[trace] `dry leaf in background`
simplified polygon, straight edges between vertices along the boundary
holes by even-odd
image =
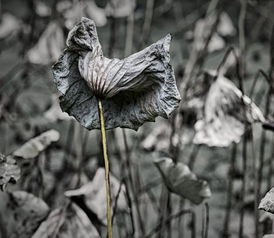
[[[196,204],[200,204],[204,199],[211,197],[211,192],[209,186],[206,181],[198,179],[196,175],[190,171],[189,167],[184,164],[179,162],[175,165],[171,158],[164,158],[153,161],[161,174],[165,184],[170,191],[179,195],[187,199]]]
[[[267,212],[269,212],[273,214],[274,214],[274,188],[273,188],[268,192],[267,192],[265,196],[261,201],[259,205],[259,209],[263,210]]]
[[[228,79],[221,75],[217,77],[213,74],[211,74],[209,84],[207,87],[208,89],[203,97],[204,102],[200,116],[202,117],[196,122],[195,127],[196,133],[194,139],[194,144],[205,144],[209,146],[216,146],[223,147],[228,146],[233,142],[238,143],[245,130],[245,124],[249,125],[255,122],[264,122],[264,116],[258,107],[252,102],[250,98],[245,95]]]
[[[110,16],[116,18],[128,17],[129,16],[133,13],[135,8],[136,2],[135,0],[109,0],[107,4],[105,9],[107,16]]]
[[[96,24],[96,26],[101,27],[107,24],[107,19],[106,14],[104,9],[97,6],[96,2],[93,0],[85,0],[80,2],[75,2],[73,3],[69,1],[61,1],[57,3],[57,8],[59,12],[63,14],[63,16],[65,19],[65,26],[69,29],[71,29],[76,23],[80,21],[83,16],[84,16],[93,20]]]
[[[0,189],[3,190],[5,186],[9,183],[16,183],[20,177],[21,172],[20,168],[17,164],[16,160],[15,160],[10,156],[5,157],[4,155],[0,154]]]
[[[194,47],[196,47],[196,50],[199,51],[203,49],[211,33],[211,32],[217,22],[216,32],[212,33],[212,37],[210,39],[208,43],[207,50],[210,53],[221,50],[225,47],[226,43],[223,37],[232,36],[236,33],[236,31],[231,19],[227,13],[223,11],[220,15],[219,20],[216,15],[213,14],[208,16],[207,18],[198,20],[195,26],[193,33],[188,33],[187,37],[194,38]]]
[[[80,188],[75,190],[66,191],[65,195],[69,197],[73,197],[84,196],[84,201],[86,205],[90,210],[96,214],[98,218],[103,224],[107,224],[106,211],[106,204],[105,200],[106,196],[105,184],[104,186],[105,181],[104,179],[105,173],[103,168],[99,168],[96,173],[92,181],[84,185]],[[128,206],[125,191],[125,186],[112,175],[110,173],[111,200],[115,201],[117,195],[119,194],[117,201],[117,208],[116,206],[117,211],[128,211]],[[112,204],[112,208],[113,210],[114,201]]]
[[[36,64],[47,65],[56,62],[64,47],[64,38],[63,31],[61,27],[57,21],[53,21],[51,22],[50,22],[37,43],[34,47],[30,49],[27,55],[29,62]]]
[[[20,21],[14,16],[8,13],[4,13],[1,17],[0,28],[0,39],[3,39],[18,31],[20,29],[21,25]]]
[[[47,131],[43,133],[38,136],[31,139],[23,145],[12,154],[14,157],[26,159],[31,159],[36,157],[43,151],[51,144],[54,142],[58,141],[60,137],[60,135],[58,131],[52,129]]]
[[[72,204],[67,207],[61,208],[56,209],[51,212],[45,221],[41,223],[41,224],[37,230],[31,238],[47,238],[51,237],[62,238],[101,238],[96,229],[90,221],[86,214],[75,204]]]
[[[180,96],[177,89],[173,70],[170,64],[169,48],[171,36],[169,35],[141,51],[134,54],[122,60],[116,59],[109,59],[104,56],[98,38],[95,25],[93,21],[84,17],[70,32],[67,41],[67,48],[57,63],[53,66],[54,81],[60,94],[60,102],[62,110],[74,117],[85,127],[89,129],[100,129],[99,117],[97,110],[97,98],[101,99],[105,113],[105,125],[107,129],[118,127],[124,127],[137,130],[145,121],[154,121],[157,116],[161,116],[167,118],[178,105],[180,101]]]
[[[31,194],[24,191],[17,191],[10,193],[0,193],[1,222],[4,222],[3,227],[8,238],[28,238],[32,235],[39,225],[46,217],[48,215],[49,209],[47,205],[44,201],[37,197]]]

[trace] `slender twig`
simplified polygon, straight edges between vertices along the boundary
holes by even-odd
[[[239,87],[242,92],[243,96],[244,95],[243,81],[243,78],[245,74],[245,31],[244,26],[245,28],[245,22],[247,6],[247,1],[245,0],[240,0],[241,2],[241,6],[238,24],[239,28],[239,42],[240,52],[239,59],[236,65],[236,69],[239,82]],[[244,206],[246,190],[246,183],[247,175],[246,177],[247,167],[247,136],[246,131],[243,136],[243,147],[242,151],[243,167],[243,173],[242,186],[240,204],[241,204],[240,211],[239,232],[239,238],[242,238],[244,233],[244,216],[245,210]],[[245,119],[245,123],[244,127],[245,131],[247,128],[247,124]],[[243,101],[243,97],[242,98],[243,106],[245,105]]]
[[[106,132],[105,128],[105,124],[104,113],[102,103],[100,99],[98,99],[98,110],[100,121],[100,125],[102,141],[102,145],[103,153],[105,168],[105,183],[106,193],[107,213],[107,230],[108,238],[112,238],[112,232],[111,213],[111,197],[110,184],[109,167],[109,163],[107,149]]]
[[[118,202],[119,197],[122,190],[123,182],[123,178],[120,182],[118,191],[115,197],[115,200],[113,208],[112,222],[111,222],[113,225],[115,215],[116,215],[117,208]]]
[[[256,167],[256,171],[257,175],[256,178],[258,179],[256,183],[255,192],[255,238],[260,237],[259,230],[259,212],[257,208],[258,208],[261,197],[262,177],[263,173],[265,153],[266,139],[266,131],[264,130],[262,130],[261,135],[261,140],[259,154],[259,158],[258,163]],[[270,98],[271,92],[270,87],[269,89],[266,100],[265,109],[265,119],[268,116],[270,107]]]
[[[209,205],[206,201],[205,205],[206,217],[205,231],[204,238],[208,238],[209,223]]]
[[[233,196],[233,181],[235,170],[235,164],[237,152],[237,145],[233,143],[231,155],[229,172],[228,177],[229,175],[228,182],[227,194],[226,205],[225,217],[224,221],[223,236],[224,238],[228,238],[229,236],[229,226],[231,213]]]
[[[133,44],[134,27],[134,11],[129,17],[128,15],[127,21],[126,32],[126,36],[125,51],[124,55],[127,56],[132,52]]]
[[[147,3],[146,6],[145,18],[143,28],[143,34],[140,42],[142,47],[146,44],[149,38],[151,26],[152,20],[154,9],[154,4],[155,0],[147,0],[146,3]]]
[[[144,225],[142,220],[140,208],[139,201],[136,191],[138,191],[138,189],[133,189],[137,186],[133,183],[133,178],[131,168],[130,162],[131,163],[129,146],[128,146],[126,134],[125,129],[122,129],[123,134],[123,138],[125,147],[126,157],[126,164],[128,171],[128,176],[132,192],[134,201],[136,205],[136,209],[138,221],[140,226],[140,229],[143,236],[145,233]]]

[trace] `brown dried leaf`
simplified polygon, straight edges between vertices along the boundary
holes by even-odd
[[[90,221],[86,214],[75,204],[71,204],[68,208],[59,208],[52,211],[49,215],[47,219],[43,222],[41,224],[37,230],[32,237],[33,238],[92,238],[101,238],[96,229]]]
[[[196,204],[200,204],[204,199],[211,197],[211,192],[209,187],[206,181],[198,179],[195,174],[190,171],[189,167],[184,164],[179,162],[175,165],[171,158],[162,158],[164,159],[155,160],[154,162],[161,174],[165,184],[170,191],[179,195],[187,199]]]
[[[194,143],[199,144],[205,144],[209,146],[215,146],[224,147],[228,146],[233,142],[238,143],[245,130],[245,122],[249,125],[255,122],[262,122],[265,120],[263,115],[259,108],[252,102],[250,98],[245,95],[228,79],[221,75],[215,80],[213,73],[210,80],[210,86],[203,96],[204,100],[202,110],[200,113],[201,118],[196,122],[195,126],[196,134],[194,138]]]
[[[97,109],[97,98],[100,97],[102,101],[105,113],[106,128],[124,127],[137,130],[145,121],[154,121],[155,117],[160,116],[167,118],[178,105],[180,100],[180,96],[176,86],[173,69],[169,63],[170,59],[169,54],[169,48],[171,36],[169,35],[143,50],[132,55],[122,60],[116,59],[109,59],[103,56],[100,44],[98,38],[95,25],[93,21],[86,18],[82,18],[81,22],[74,27],[70,32],[67,41],[68,47],[57,63],[53,68],[54,80],[61,95],[60,100],[62,110],[67,112],[74,117],[85,127],[89,129],[99,129],[100,127]]]
[[[11,156],[5,157],[4,155],[0,154],[0,188],[2,191],[4,187],[9,183],[16,183],[20,177],[21,170],[20,169],[16,162]]]
[[[13,151],[13,156],[25,159],[31,159],[36,157],[50,145],[50,144],[59,140],[60,136],[59,132],[55,130],[49,130],[45,132],[34,138],[33,138],[27,142],[14,152]]]
[[[17,191],[10,193],[0,193],[1,198],[1,202],[0,206],[2,219],[0,220],[5,223],[3,224],[6,230],[7,237],[12,238],[29,238],[37,228],[41,222],[45,219],[49,211],[47,204],[42,200],[29,193],[22,191]]]
[[[106,195],[105,186],[105,182],[104,175],[105,177],[105,172],[103,168],[99,168],[96,173],[92,181],[86,184],[79,189],[67,191],[65,194],[66,196],[71,197],[84,196],[84,201],[88,208],[96,214],[98,218],[103,224],[107,224],[106,211],[106,203],[105,199]],[[117,211],[127,211],[128,207],[125,192],[125,187],[126,186],[122,185],[117,202],[117,208],[116,206]],[[121,183],[114,176],[110,174],[111,200],[115,201],[116,197],[118,194]],[[114,201],[111,206],[113,210],[114,203]]]

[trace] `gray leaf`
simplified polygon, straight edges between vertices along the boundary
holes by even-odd
[[[62,110],[67,112],[74,117],[85,127],[89,129],[99,129],[100,127],[97,109],[97,97],[101,98],[105,112],[106,128],[124,127],[137,130],[145,121],[154,121],[157,116],[161,116],[167,118],[178,105],[180,100],[180,96],[176,86],[173,69],[169,63],[170,59],[169,54],[169,48],[171,36],[169,35],[141,51],[130,56],[122,60],[116,59],[109,59],[103,56],[100,43],[99,43],[94,22],[86,18],[82,18],[82,21],[73,28],[70,32],[67,41],[68,47],[57,63],[53,68],[54,80],[61,95],[60,100]]]
[[[17,164],[15,160],[10,156],[6,157],[4,155],[0,154],[0,188],[2,189],[9,183],[15,183],[20,177],[20,168]]]
[[[189,167],[184,164],[179,162],[175,165],[171,158],[164,158],[159,160],[153,161],[160,172],[167,187],[170,191],[179,195],[187,199],[196,204],[200,204],[203,200],[211,196],[211,192],[209,187],[206,181],[198,179],[195,174],[190,171]]]
[[[194,143],[199,144],[205,144],[209,146],[216,146],[223,147],[228,146],[233,142],[238,143],[245,130],[245,123],[249,124],[256,122],[262,122],[265,120],[263,115],[259,108],[252,102],[250,98],[245,95],[229,80],[221,75],[214,81],[211,80],[211,84],[205,95],[205,99],[202,110],[202,118],[196,122],[195,126],[196,134],[194,139]],[[214,78],[214,74],[210,77]]]
[[[107,224],[106,211],[106,202],[105,179],[104,181],[105,172],[103,168],[99,168],[96,173],[92,181],[86,184],[80,188],[75,190],[66,191],[65,195],[69,197],[84,196],[84,200],[88,208],[96,214],[98,218],[103,224]],[[125,187],[126,186],[122,185],[117,202],[117,211],[127,211],[128,207],[125,192]],[[114,176],[110,174],[110,178],[111,196],[112,201],[115,201],[115,199],[118,194],[120,186],[120,182]],[[112,208],[113,210],[114,203],[112,203]]]
[[[40,135],[34,138],[33,138],[27,142],[14,152],[13,151],[13,156],[25,159],[31,159],[36,157],[37,156],[43,151],[52,143],[58,141],[60,136],[59,132],[55,130],[48,130]]]
[[[7,237],[12,238],[29,238],[37,228],[41,222],[41,221],[45,219],[49,211],[47,204],[42,200],[38,198],[33,195],[23,191],[18,191],[10,193],[1,193],[1,205],[0,203],[2,220],[4,222],[4,226],[6,230]]]
[[[273,188],[268,192],[267,192],[265,196],[261,201],[259,205],[259,209],[269,212],[273,214],[274,214],[274,188]]]
[[[92,224],[86,214],[76,205],[72,204],[67,208],[59,208],[52,211],[49,215],[47,219],[43,222],[41,224],[37,230],[32,237],[33,238],[92,238],[100,238],[100,237],[96,229]]]

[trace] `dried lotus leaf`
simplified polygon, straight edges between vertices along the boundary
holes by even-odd
[[[49,210],[48,205],[41,199],[31,194],[24,191],[16,191],[9,193],[0,193],[0,199],[1,201],[0,206],[1,212],[0,216],[2,224],[6,231],[6,237],[13,238],[27,238],[31,237],[34,232],[43,220],[47,217]]]
[[[11,154],[15,157],[26,159],[32,159],[36,157],[37,156],[48,147],[52,143],[58,141],[60,137],[60,133],[57,131],[52,129],[43,133],[38,136],[31,139],[20,147],[20,148],[15,151]]]
[[[104,182],[105,170],[102,168],[98,168],[94,177],[92,181],[87,183],[78,189],[66,191],[65,194],[68,197],[79,197],[83,196],[84,202],[89,209],[96,214],[98,218],[103,224],[107,225],[107,216],[106,218],[107,209],[105,201],[106,194],[105,187],[105,180]],[[117,196],[118,196],[116,210],[119,211],[128,211],[128,205],[127,203],[125,186],[117,179],[111,174],[110,175],[111,198],[114,202]],[[112,203],[112,210],[114,206],[114,203]]]
[[[54,80],[61,95],[60,102],[62,110],[74,117],[85,127],[89,129],[100,129],[100,124],[97,109],[97,98],[101,98],[105,114],[105,125],[107,129],[118,127],[124,127],[137,130],[145,121],[154,121],[157,116],[161,116],[167,118],[178,105],[180,100],[180,96],[176,86],[173,69],[170,64],[169,47],[172,36],[169,35],[141,51],[134,54],[122,60],[118,59],[109,59],[104,56],[98,38],[95,25],[93,21],[82,17],[82,21],[73,28],[68,35],[67,44],[68,47],[53,68]]]
[[[164,159],[155,160],[154,162],[161,174],[165,184],[170,191],[179,195],[187,199],[196,204],[200,204],[204,199],[211,197],[211,192],[208,184],[206,181],[198,179],[194,173],[190,171],[189,167],[184,164],[179,162],[175,164],[170,158],[162,158]]]
[[[259,205],[259,209],[263,210],[270,213],[274,214],[274,188],[271,189],[271,190],[267,192],[265,196],[261,201]]]
[[[245,130],[245,124],[251,125],[249,124],[256,122],[264,122],[264,116],[258,107],[252,102],[250,98],[245,95],[229,80],[223,76],[221,74],[211,85],[206,95],[202,113],[202,118],[196,122],[195,126],[196,134],[194,138],[194,143],[199,144],[205,144],[209,146],[218,146],[223,147],[228,146],[233,142],[238,143]],[[213,79],[214,75],[212,75]]]
[[[52,211],[49,215],[45,221],[44,220],[31,238],[41,238],[56,237],[56,233],[58,238],[100,238],[100,235],[83,210],[76,205],[72,204],[67,207],[59,208]]]

